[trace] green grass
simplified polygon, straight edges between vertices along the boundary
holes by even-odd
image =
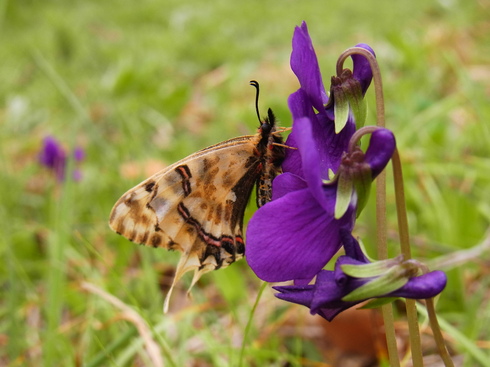
[[[262,84],[261,108],[272,107],[284,127],[291,125],[286,98],[299,87],[288,66],[293,28],[306,19],[327,84],[339,53],[361,41],[368,43],[376,50],[384,80],[388,128],[394,130],[403,163],[414,257],[436,262],[456,251],[473,247],[484,240],[490,220],[490,103],[490,39],[487,22],[490,11],[489,2],[415,0],[395,4],[390,1],[248,1],[241,4],[222,0],[211,2],[149,1],[4,1],[0,3],[0,169],[0,252],[4,266],[0,267],[0,365],[125,366],[151,364],[138,330],[122,311],[103,298],[82,289],[82,282],[90,282],[130,306],[147,324],[167,366],[197,365],[221,366],[238,365],[243,338],[260,284],[244,261],[204,277],[193,291],[193,302],[185,300],[185,283],[178,289],[173,313],[162,315],[163,296],[178,254],[138,247],[110,231],[107,224],[110,209],[121,194],[157,168],[154,163],[168,164],[201,148],[232,137],[253,132],[257,124],[253,108],[254,92],[247,82],[254,78]],[[476,366],[489,354],[488,260],[489,250],[455,267],[448,267],[449,285],[438,300],[438,311],[450,327],[446,331],[456,354],[465,354],[464,366]],[[322,361],[317,342],[305,335],[301,325],[308,322],[308,309],[291,307],[275,299],[267,288],[252,319],[242,365],[303,366],[307,360]],[[78,145],[86,150],[82,181],[59,184],[37,163],[37,153],[46,134],[58,137],[69,151]],[[372,199],[357,226],[368,248],[374,248],[374,204]],[[397,230],[394,208],[389,217],[390,234]],[[293,336],[284,330],[292,324],[299,331]],[[370,106],[375,106],[372,91],[368,97]],[[373,107],[367,120],[374,123]],[[393,239],[392,254],[398,253]]]

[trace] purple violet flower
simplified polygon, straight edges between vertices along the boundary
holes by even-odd
[[[41,164],[45,166],[53,172],[59,182],[63,181],[65,176],[66,157],[66,153],[61,144],[54,138],[49,136],[44,139],[42,150],[39,155],[39,160]]]
[[[273,182],[273,200],[259,209],[250,220],[247,231],[247,261],[258,277],[269,282],[293,280],[297,283],[307,284],[328,262],[341,246],[339,228],[353,230],[357,208],[357,199],[355,191],[341,217],[335,218],[338,182],[334,177],[346,160],[349,142],[356,130],[356,123],[350,112],[346,123],[339,133],[335,132],[334,103],[327,97],[315,53],[305,23],[300,27],[296,27],[293,38],[293,49],[291,57],[291,66],[302,87],[290,96],[288,102],[293,118],[293,129],[285,144],[296,149],[287,149],[282,173]],[[369,180],[373,180],[390,159],[395,147],[394,137],[390,131],[381,129],[372,134],[377,137],[361,160],[355,160],[371,168]],[[353,59],[354,65],[351,82],[358,85],[364,95],[371,81],[372,75],[368,62],[364,57],[356,55]],[[368,45],[357,45],[374,53]],[[268,230],[263,230],[266,222]]]
[[[73,156],[75,160],[75,161],[79,162],[83,161],[85,157],[85,153],[83,149],[81,147],[77,147],[74,149]]]
[[[64,181],[67,162],[67,155],[65,150],[59,142],[53,136],[47,136],[43,142],[43,146],[39,155],[39,162],[44,166],[51,170],[55,175],[58,182]],[[78,147],[73,151],[73,156],[76,162],[80,162],[85,158],[85,154],[82,148]],[[81,173],[77,168],[73,172],[73,177],[78,182],[81,178]]]
[[[341,235],[346,254],[338,258],[334,271],[323,270],[318,273],[315,284],[299,286],[277,286],[273,288],[280,292],[275,296],[283,300],[303,305],[310,309],[311,314],[318,314],[330,321],[339,313],[355,305],[372,298],[386,298],[401,297],[413,299],[425,299],[433,297],[440,293],[446,287],[447,277],[443,271],[433,271],[419,276],[417,263],[410,260],[405,262],[400,259],[392,259],[372,263],[364,255],[356,239],[346,230],[341,230]],[[352,275],[357,272],[357,277]]]

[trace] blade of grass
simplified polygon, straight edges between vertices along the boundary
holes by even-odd
[[[45,365],[52,365],[58,363],[63,357],[67,357],[66,352],[63,347],[67,342],[66,338],[59,334],[59,329],[61,322],[61,316],[66,294],[65,291],[66,281],[65,266],[65,248],[68,244],[69,238],[69,228],[71,228],[72,214],[74,210],[71,191],[73,180],[68,180],[56,186],[50,201],[50,225],[51,231],[48,238],[48,260],[49,264],[46,275],[47,283],[47,299],[45,311],[47,322],[46,340],[43,344],[43,356],[45,361]],[[72,172],[69,166],[67,172]]]
[[[75,95],[70,89],[67,84],[63,79],[46,59],[40,50],[34,50],[33,54],[33,58],[37,65],[45,74],[54,85],[58,89],[61,94],[67,101],[73,109],[79,116],[85,120],[89,121],[90,117],[83,106],[79,100]]]
[[[85,367],[97,367],[103,365],[107,365],[107,361],[110,355],[117,349],[122,346],[132,338],[136,335],[136,328],[131,328],[108,345],[95,356],[88,361],[85,365]]]
[[[243,359],[244,355],[245,347],[248,341],[248,336],[252,325],[253,317],[257,308],[258,304],[263,293],[267,286],[267,282],[263,282],[260,288],[258,293],[254,304],[250,312],[249,318],[244,332],[243,338],[242,345],[239,358],[238,366],[241,367],[243,363]]]
[[[475,343],[468,338],[456,328],[440,316],[438,316],[438,319],[441,329],[451,336],[454,341],[472,357],[479,362],[480,366],[485,367],[490,367],[490,356],[475,345]],[[427,318],[429,316],[426,308],[422,304],[417,303],[417,309],[420,314]]]
[[[121,316],[135,325],[141,337],[144,341],[146,350],[149,357],[155,367],[163,367],[163,361],[159,345],[154,340],[150,329],[147,323],[140,314],[117,298],[94,285],[90,283],[84,282],[82,284],[82,288],[99,296],[117,308],[122,312]]]

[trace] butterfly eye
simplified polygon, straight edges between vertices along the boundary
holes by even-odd
[[[272,128],[272,126],[269,122],[265,122],[261,124],[261,131],[263,134],[267,134],[271,132]]]

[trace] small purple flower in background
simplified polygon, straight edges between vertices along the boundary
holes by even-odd
[[[85,154],[84,150],[80,147],[76,147],[74,151],[73,156],[75,160],[76,163],[83,161],[85,157]],[[80,181],[82,178],[82,173],[80,169],[76,168],[73,172],[73,177],[75,181]]]
[[[66,154],[64,150],[58,142],[53,137],[49,136],[44,139],[42,150],[39,155],[39,162],[46,167],[54,172],[58,181],[63,181],[64,177],[66,161]]]
[[[67,165],[67,155],[65,150],[59,142],[53,136],[47,136],[43,142],[43,146],[39,155],[39,162],[53,172],[58,182],[64,182]],[[82,148],[78,147],[73,151],[73,156],[76,162],[80,162],[85,158],[85,154]],[[81,179],[81,172],[76,168],[73,173],[73,178],[77,181]]]
[[[336,104],[327,97],[315,53],[305,23],[300,27],[296,27],[293,38],[293,49],[291,57],[291,66],[298,78],[301,88],[290,96],[288,102],[293,118],[293,129],[285,144],[296,149],[287,149],[286,158],[283,164],[284,173],[275,178],[273,185],[273,200],[259,209],[248,223],[246,260],[258,277],[269,282],[293,280],[297,283],[306,284],[321,270],[341,247],[339,228],[353,230],[357,209],[357,197],[355,193],[348,197],[339,216],[335,216],[339,182],[335,174],[346,170],[341,168],[353,163],[366,166],[371,169],[368,179],[370,183],[387,163],[394,151],[395,143],[392,133],[383,129],[373,133],[374,142],[366,152],[353,161],[347,155],[349,143],[356,130],[356,123],[353,114],[349,113],[341,128],[336,128],[335,114]],[[362,55],[353,59],[354,71],[346,77],[348,91],[351,84],[361,100],[373,77],[368,62]],[[363,48],[374,54],[369,46],[358,45]],[[357,121],[357,125],[362,125],[365,121]],[[337,80],[336,88],[343,81]]]
[[[312,314],[318,314],[330,321],[339,313],[355,305],[372,298],[386,298],[401,297],[415,299],[425,299],[433,297],[440,293],[445,287],[447,280],[445,273],[441,271],[433,271],[419,276],[419,266],[417,262],[410,260],[404,262],[400,259],[393,259],[375,262],[370,262],[363,253],[356,239],[351,235],[350,231],[341,230],[341,235],[346,255],[339,257],[333,271],[323,270],[318,273],[315,284],[299,286],[277,286],[273,288],[280,292],[276,296],[283,300],[303,305],[309,308]]]

